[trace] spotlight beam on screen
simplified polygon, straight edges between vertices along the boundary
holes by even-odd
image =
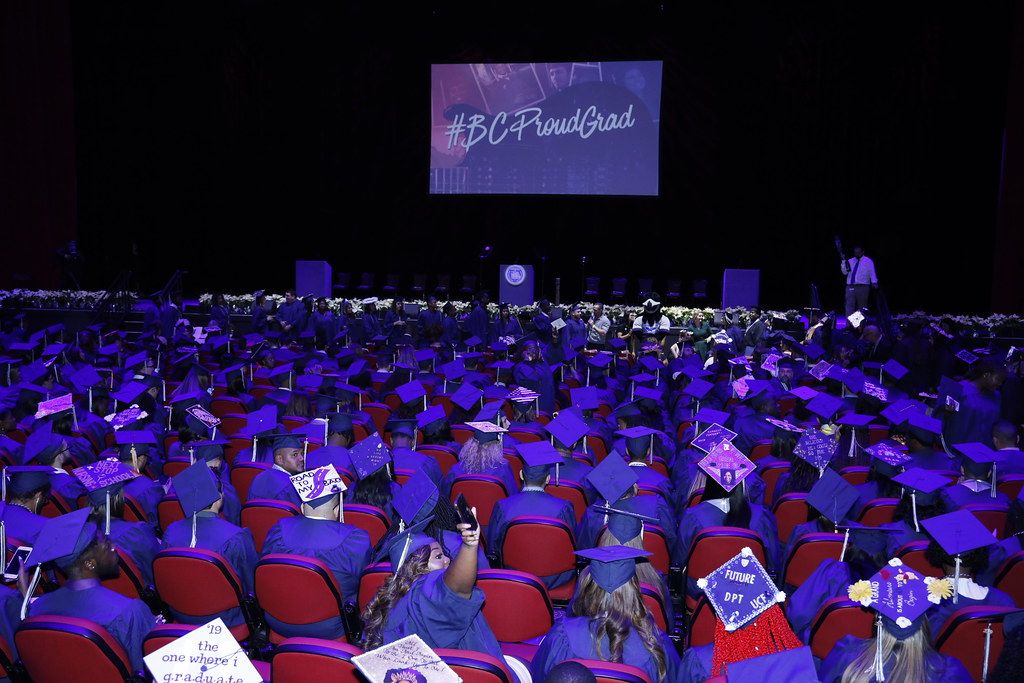
[[[431,67],[431,112],[429,188],[430,194],[536,194],[657,196],[659,191],[659,138],[662,61],[621,61],[613,62],[436,64]]]

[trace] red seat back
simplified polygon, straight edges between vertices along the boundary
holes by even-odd
[[[539,428],[521,427],[517,427],[509,430],[509,435],[515,438],[521,443],[531,443],[546,440],[547,438],[546,433]]]
[[[139,501],[132,495],[127,493],[123,493],[124,500],[123,517],[126,522],[149,522],[148,515]]]
[[[939,578],[945,577],[945,573],[941,567],[936,567],[926,558],[926,551],[929,544],[928,540],[910,541],[901,547],[895,552],[895,557],[899,558],[902,562],[924,575]]]
[[[599,434],[593,433],[589,433],[586,437],[586,442],[588,450],[594,455],[595,464],[601,463],[608,454],[609,449],[603,437]]]
[[[758,465],[758,471],[765,485],[764,502],[767,507],[773,504],[778,480],[783,473],[789,471],[791,467],[791,463],[781,460],[762,460]]]
[[[998,479],[997,486],[998,491],[1005,494],[1011,500],[1015,500],[1018,496],[1024,486],[1024,474],[1009,474],[1007,475],[1000,475]]]
[[[867,526],[876,527],[893,522],[894,514],[899,503],[899,499],[893,498],[877,498],[867,502],[858,517],[857,521]]]
[[[186,457],[173,457],[164,462],[162,469],[163,476],[167,478],[172,478],[191,465],[190,458]]]
[[[118,557],[119,574],[116,578],[104,580],[101,586],[129,598],[140,599],[146,587],[146,583],[139,569],[129,555],[119,547],[115,547]]]
[[[360,614],[364,612],[367,605],[377,593],[386,580],[391,574],[391,566],[389,562],[382,562],[366,567],[360,577],[358,600],[357,604]]]
[[[778,498],[773,506],[773,511],[776,521],[780,539],[788,539],[795,527],[808,521],[809,509],[807,502],[807,493],[787,493]]]
[[[130,661],[123,647],[102,627],[88,620],[52,615],[41,615],[27,618],[15,634],[16,647],[28,674],[35,683],[62,683],[68,681],[79,683],[110,683],[114,681],[126,681],[133,674]]]
[[[226,433],[234,434],[236,430],[228,432],[223,423],[225,417],[234,414],[245,414],[246,410],[243,402],[239,398],[223,395],[215,398],[211,401],[210,412],[222,420],[220,429]]]
[[[501,554],[504,566],[508,568],[530,573],[536,576],[547,576],[573,570],[576,565],[573,531],[563,521],[554,518],[538,516],[516,517],[508,525],[502,545]]]
[[[696,647],[713,643],[715,626],[717,618],[709,601],[702,595],[698,600],[690,617],[687,632],[687,647]]]
[[[230,473],[230,480],[238,495],[240,501],[246,501],[248,498],[248,493],[253,480],[264,471],[273,468],[269,463],[247,461],[249,462],[236,462],[231,466]]]
[[[760,440],[752,447],[750,455],[750,460],[756,462],[771,455],[771,451],[773,443],[773,440]]]
[[[473,434],[473,429],[462,424],[450,425],[450,431],[453,441],[461,445],[466,443]]]
[[[483,525],[488,524],[495,502],[508,497],[508,493],[502,480],[498,477],[492,475],[474,474],[464,474],[458,476],[453,480],[450,497],[454,503],[460,493],[464,495],[470,507],[475,507],[478,521]]]
[[[424,445],[417,448],[418,453],[430,456],[436,460],[443,474],[446,475],[450,469],[458,460],[457,454],[452,448],[442,445]]]
[[[823,604],[812,622],[809,638],[809,645],[815,658],[824,659],[839,640],[848,634],[863,639],[872,638],[873,631],[874,612],[858,603],[844,598],[834,598],[828,600]]]
[[[504,661],[500,661],[489,655],[474,651],[450,649],[435,649],[435,651],[456,673],[462,679],[463,683],[514,683],[515,679],[508,669]]]
[[[950,615],[935,639],[935,649],[941,654],[955,657],[960,661],[975,680],[981,680],[982,673],[985,668],[991,672],[999,658],[1004,642],[1003,619],[1006,614],[1018,611],[1015,607],[974,606],[962,608]],[[988,662],[985,661],[986,646],[986,632],[990,627],[992,631],[988,649]]]
[[[600,660],[572,659],[572,661],[581,663],[594,674],[596,683],[652,683],[646,672],[638,667],[625,664],[609,662]]]
[[[343,508],[344,522],[362,529],[367,532],[370,537],[371,545],[375,546],[387,532],[390,525],[390,521],[386,513],[381,509],[374,506],[362,504],[345,504]]]
[[[183,509],[177,496],[171,495],[165,495],[159,502],[157,507],[158,521],[161,529],[166,531],[172,523],[184,519],[185,517]]]
[[[783,584],[791,586],[800,586],[822,562],[828,559],[839,560],[842,550],[844,534],[826,533],[810,533],[801,537],[794,545],[790,555],[785,564]]]
[[[1007,558],[998,570],[993,584],[996,588],[1009,594],[1017,605],[1024,605],[1024,550]]]
[[[1005,538],[1008,514],[1009,511],[1007,505],[993,504],[971,504],[962,507],[964,509],[970,511],[989,531],[994,532],[999,539]]]
[[[848,466],[841,469],[839,473],[850,485],[857,486],[867,482],[870,468],[866,466]]]
[[[276,683],[308,683],[312,681],[336,681],[340,683],[363,683],[365,680],[352,662],[352,657],[363,652],[358,647],[345,643],[308,638],[291,638],[284,641],[278,646],[272,662],[272,680]]]
[[[224,557],[213,551],[196,548],[167,548],[157,554],[153,563],[154,582],[161,599],[176,612],[194,617],[207,617],[230,609],[242,607],[243,594],[240,580],[234,570]],[[249,629],[246,623],[231,629],[234,636],[240,641],[249,637]]]
[[[644,549],[652,553],[648,560],[659,573],[668,574],[671,562],[667,539],[664,530],[659,526],[652,524],[644,523],[644,530],[643,543]]]
[[[241,511],[241,526],[250,530],[254,538],[257,553],[262,553],[263,544],[268,532],[276,523],[282,519],[301,515],[301,511],[292,503],[285,501],[262,499],[256,499],[243,504]]]
[[[265,612],[281,622],[296,625],[310,624],[332,618],[343,617],[344,596],[329,568],[321,560],[290,554],[268,554],[257,563],[255,570],[255,590],[258,603]],[[271,643],[278,644],[286,638],[268,626]]]
[[[870,424],[868,427],[868,438],[869,446],[874,445],[888,438],[889,434],[889,427],[883,424]]]
[[[498,640],[505,642],[520,642],[530,640],[546,634],[553,625],[553,607],[544,584],[531,574],[512,570],[489,569],[478,571],[477,585],[485,594],[483,614]]]
[[[378,433],[384,433],[384,429],[387,422],[390,417],[391,411],[390,407],[385,404],[372,402],[364,402],[361,410],[369,415]]]
[[[557,486],[553,481],[545,487],[545,491],[555,497],[566,500],[572,504],[577,523],[581,520],[588,506],[585,495],[583,486],[578,482],[562,479],[560,479]]]
[[[656,588],[643,582],[640,586],[643,603],[650,613],[655,623],[663,632],[667,633],[671,632],[663,597]]]
[[[152,628],[143,641],[143,653],[145,657],[201,626],[197,625],[187,624],[178,624],[158,624]]]

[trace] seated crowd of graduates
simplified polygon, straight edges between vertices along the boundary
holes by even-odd
[[[361,647],[368,650],[415,632],[432,647],[471,650],[503,658],[515,679],[541,681],[565,659],[602,659],[638,666],[654,681],[746,680],[754,675],[825,681],[969,681],[980,675],[934,649],[933,639],[957,609],[978,605],[1020,607],[993,583],[1001,567],[1022,552],[1024,456],[1018,448],[1020,353],[985,347],[936,326],[909,326],[890,341],[871,320],[838,329],[815,322],[802,343],[767,327],[669,338],[653,305],[634,334],[564,343],[559,326],[503,335],[459,329],[450,349],[404,332],[359,339],[306,335],[290,323],[264,320],[263,331],[242,335],[223,318],[197,336],[184,318],[163,331],[157,318],[138,336],[97,324],[64,343],[60,325],[32,335],[7,327],[0,364],[0,455],[4,459],[2,524],[7,560],[18,546],[32,548],[16,585],[0,586],[0,634],[12,648],[19,622],[28,615],[57,614],[86,618],[107,629],[142,671],[142,638],[160,620],[148,606],[100,586],[116,569],[119,549],[152,584],[154,558],[164,548],[201,548],[221,554],[250,594],[259,555],[286,553],[315,558],[326,564],[346,599],[356,597],[366,567],[388,561],[392,572],[361,614]],[[477,569],[515,565],[503,552],[509,528],[521,517],[539,517],[568,529],[580,565],[538,578],[566,610],[542,641],[507,657],[483,615]],[[723,586],[745,573],[728,564],[708,577],[687,572],[700,532],[713,527],[745,530],[755,542],[733,560],[762,568],[765,602],[739,622]],[[859,601],[879,614],[873,637],[843,637],[825,658],[812,658],[806,645],[819,607],[837,596]],[[842,550],[795,585],[785,584],[783,569],[801,540],[815,534],[842,539]],[[251,500],[289,501],[301,512],[271,527],[258,553],[251,531],[241,525],[242,505]],[[702,595],[718,616],[712,644],[682,648],[680,632]],[[268,628],[285,637],[344,638],[348,632],[341,617],[296,627],[267,615]],[[501,493],[468,524],[451,502],[473,477]],[[1021,632],[1007,616],[1004,661],[993,662],[989,680],[1020,680]],[[380,540],[344,518],[346,505],[377,507],[391,524]],[[940,576],[924,578],[898,559],[906,544],[921,541]],[[229,627],[243,622],[241,609],[199,616],[164,610],[175,623],[200,624],[220,616]],[[781,525],[772,505],[787,497],[806,501],[800,523]],[[157,505],[173,494],[181,504],[181,518],[161,529]],[[253,462],[265,465],[242,491],[233,486],[232,469]],[[656,593],[665,610],[663,631],[642,600],[642,589]],[[651,539],[662,538],[672,570],[652,564]],[[144,521],[125,521],[129,501]],[[947,347],[949,362],[939,363],[935,346]],[[987,528],[980,520],[1002,519],[1001,528]]]

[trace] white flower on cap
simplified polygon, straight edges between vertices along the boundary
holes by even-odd
[[[750,547],[743,547],[741,550],[741,555],[745,557],[749,557],[753,555],[752,551]]]
[[[702,590],[706,588],[708,584],[708,582],[706,578],[701,578],[697,580],[697,584],[698,588],[702,589]]]
[[[888,561],[889,566],[895,567],[899,567],[903,565],[902,561],[898,558],[893,558]]]
[[[899,617],[896,621],[896,625],[902,629],[905,629],[911,626],[912,622],[906,617]]]
[[[777,603],[782,603],[784,602],[786,598],[786,594],[782,591],[778,591],[775,595],[775,599]]]

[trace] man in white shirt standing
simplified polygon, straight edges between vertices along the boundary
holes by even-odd
[[[607,334],[611,325],[609,318],[604,314],[604,305],[599,303],[594,305],[591,317],[587,324],[588,332],[588,348],[603,350],[605,347]]]
[[[841,271],[846,277],[845,300],[845,311],[847,316],[855,311],[866,308],[868,304],[869,294],[872,288],[877,289],[878,285],[877,277],[873,260],[865,255],[863,247],[855,246],[853,251],[855,256],[841,263]]]

